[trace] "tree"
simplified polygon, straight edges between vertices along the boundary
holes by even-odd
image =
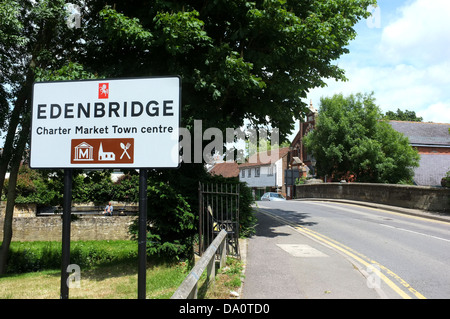
[[[417,117],[415,111],[411,111],[407,110],[403,111],[399,109],[394,113],[393,111],[387,111],[385,114],[385,119],[390,120],[405,121],[422,122],[424,118],[420,117]]]
[[[114,7],[104,7],[105,1],[93,1],[83,21],[85,46],[79,52],[84,65],[107,77],[140,76],[174,74],[181,75],[183,83],[183,127],[192,127],[194,119],[203,119],[203,127],[234,128],[242,126],[247,118],[255,125],[269,125],[280,128],[281,137],[287,136],[294,127],[293,117],[300,118],[307,109],[303,99],[310,88],[325,85],[324,78],[345,79],[344,71],[332,63],[348,51],[345,47],[356,35],[353,26],[362,18],[368,17],[367,6],[376,2],[371,0],[345,1],[314,0],[302,1],[270,0],[251,2],[239,0],[197,1],[155,1],[150,3],[136,0],[132,2],[117,2]]]
[[[312,152],[317,161],[317,168],[320,174],[332,176],[339,179],[346,176],[354,175],[357,181],[366,182],[393,183],[412,182],[413,168],[418,166],[419,156],[417,151],[410,146],[408,138],[393,129],[387,121],[383,120],[380,110],[376,105],[372,94],[359,94],[345,97],[341,94],[328,98],[322,98],[317,121],[315,129],[305,137],[305,144],[308,151]]]
[[[76,51],[78,33],[69,29],[65,22],[66,14],[64,8],[64,1],[60,0],[54,1],[46,0],[40,1],[9,0],[0,2],[0,108],[0,125],[7,132],[0,161],[0,190],[3,189],[6,171],[11,171],[8,186],[7,204],[5,210],[3,240],[0,249],[0,274],[5,272],[10,243],[12,236],[12,227],[13,213],[16,197],[16,186],[18,173],[29,138],[31,111],[31,102],[32,86],[35,81],[49,80],[53,76],[59,74],[59,79],[72,79],[87,76],[86,72],[79,72],[82,66],[70,62],[72,56]],[[74,65],[77,72],[72,72]]]

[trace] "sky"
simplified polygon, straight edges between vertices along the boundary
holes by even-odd
[[[326,81],[328,87],[311,89],[305,101],[309,104],[311,100],[314,107],[319,109],[321,97],[330,97],[340,92],[345,96],[352,94],[374,92],[376,103],[384,113],[389,110],[396,111],[397,109],[415,111],[417,115],[423,117],[424,122],[450,123],[450,0],[378,0],[378,9],[368,8],[372,15],[369,19],[361,21],[354,27],[358,34],[348,47],[350,53],[343,56],[336,62],[345,72],[348,82],[338,82],[333,79]]]

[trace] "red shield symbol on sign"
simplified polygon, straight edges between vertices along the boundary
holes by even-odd
[[[109,83],[99,83],[98,96],[99,99],[108,99],[109,97]]]

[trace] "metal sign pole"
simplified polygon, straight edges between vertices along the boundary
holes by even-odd
[[[70,263],[70,242],[71,220],[71,211],[72,189],[72,169],[64,169],[64,185],[63,208],[62,233],[62,253],[61,276],[61,280],[60,299],[69,299],[68,274],[69,276],[67,269]]]
[[[140,168],[139,187],[139,219],[138,248],[138,299],[146,299],[146,256],[147,220],[147,181],[148,173],[147,169]]]

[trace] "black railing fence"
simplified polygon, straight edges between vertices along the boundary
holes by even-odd
[[[218,184],[220,183],[207,184],[199,183],[199,254],[202,255],[203,253],[223,228],[227,233],[227,248],[228,254],[239,257],[239,184]]]

